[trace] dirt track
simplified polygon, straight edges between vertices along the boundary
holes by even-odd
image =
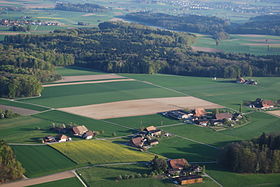
[[[110,82],[117,82],[130,81],[134,81],[134,79],[117,79],[115,80],[111,80],[97,81],[93,81],[79,82],[65,83],[53,84],[43,85],[43,87],[51,87],[58,86],[73,85],[89,84],[107,83]]]
[[[101,104],[97,104],[77,107],[60,108],[59,110],[79,115],[91,118],[98,119],[105,119],[121,117],[136,116],[153,114],[166,111],[180,109],[186,109],[184,108],[192,109],[201,107],[206,109],[215,108],[224,108],[223,106],[212,103],[195,97],[188,96],[186,97],[179,97],[157,98],[147,99],[133,100],[114,102]]]
[[[279,116],[280,118],[280,110],[277,110],[273,111],[269,111],[266,113],[274,114],[272,115]]]
[[[270,43],[266,44],[268,43],[244,43],[241,45],[252,46],[267,46],[270,45],[268,46],[280,47],[280,44]]]
[[[35,178],[30,179],[26,179],[15,182],[4,184],[1,185],[1,187],[17,187],[28,186],[38,184],[54,181],[70,178],[75,177],[75,174],[71,171],[67,171],[63,172],[46,176]]]
[[[5,105],[1,105],[0,103],[0,109],[5,110],[12,110],[12,111],[21,115],[32,115],[37,113],[39,112],[34,110],[28,109],[17,107],[9,106]]]
[[[78,81],[85,81],[96,80],[113,79],[126,78],[115,74],[102,74],[100,75],[90,75],[74,76],[63,76],[61,80],[55,81],[55,83],[62,83]]]
[[[195,51],[211,52],[222,52],[222,50],[215,49],[213,48],[199,47],[192,47],[192,50]]]

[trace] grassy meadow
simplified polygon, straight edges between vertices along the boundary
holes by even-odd
[[[212,80],[212,78],[206,77],[199,77],[181,76],[161,74],[152,75],[130,74],[122,74],[127,77],[132,78],[139,80],[147,81],[160,86],[165,87],[168,89],[173,89],[184,93],[184,94],[196,97],[219,104],[226,107],[232,108],[238,110],[240,103],[243,103],[243,101],[254,100],[257,98],[276,100],[280,99],[280,81],[280,77],[253,77],[253,79],[257,80],[259,84],[258,86],[238,84],[232,79],[224,79],[220,78],[216,80]],[[249,108],[243,107],[244,112],[249,111]]]
[[[65,86],[49,87],[45,88],[42,93],[42,97],[31,99],[26,99],[20,100],[28,103],[32,103],[57,108],[95,104],[118,101],[126,100],[139,99],[152,98],[163,97],[184,96],[184,95],[164,89],[156,87],[155,86],[136,81],[130,81],[128,82],[113,82],[94,84],[69,85]]]
[[[65,143],[53,144],[51,146],[65,155],[69,158],[77,163],[101,164],[114,163],[132,162],[143,161],[149,161],[153,159],[154,155],[146,153],[143,153],[131,147],[123,145],[117,144],[102,140],[83,140],[85,141],[69,142]]]
[[[16,146],[12,146],[13,150],[15,151],[16,157],[21,163],[25,169],[26,170],[25,175],[28,177],[35,177],[49,174],[73,168],[77,165],[76,164],[62,154],[51,147],[46,145],[38,146],[29,146],[20,145]]]
[[[10,106],[18,107],[28,109],[39,111],[43,111],[48,110],[48,108],[34,105],[25,103],[18,102],[4,99],[0,99],[0,104]]]
[[[96,71],[92,69],[79,67],[74,66],[71,66],[67,67],[56,67],[56,73],[62,76],[75,76],[90,75],[94,75],[105,74],[105,73],[98,71]]]
[[[74,177],[72,178],[70,178],[56,181],[44,183],[30,186],[31,187],[52,187],[56,186],[63,187],[83,187],[83,186],[79,180],[78,178]]]
[[[232,34],[230,35],[230,39],[220,41],[219,45],[217,46],[215,41],[211,36],[207,35],[200,35],[199,33],[198,37],[193,46],[198,47],[214,48],[228,53],[248,53],[256,55],[280,55],[280,36],[260,35],[242,35]],[[265,41],[268,40],[268,42]]]

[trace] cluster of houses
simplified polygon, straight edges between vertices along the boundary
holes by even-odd
[[[204,126],[220,126],[225,125],[225,122],[231,122],[226,125],[234,126],[234,124],[238,121],[244,117],[239,113],[235,113],[233,114],[228,112],[218,113],[214,114],[213,112],[206,112],[204,108],[197,108],[195,109],[190,111],[176,110],[164,112],[161,114],[164,115],[164,116],[179,120],[183,120],[185,122],[190,124],[194,124]]]
[[[14,20],[7,19],[3,19],[1,20],[0,21],[0,25],[7,26],[15,26],[30,25],[34,25],[51,26],[58,26],[59,24],[58,22],[42,21],[38,20],[34,21],[36,20],[31,20],[27,19],[29,20],[24,19]]]
[[[256,100],[250,103],[249,102],[249,107],[252,108],[257,108],[262,109],[264,110],[273,108],[277,106],[277,103],[271,100],[264,100],[260,98],[257,98]]]
[[[84,126],[73,126],[75,127],[67,128],[59,127],[51,128],[52,131],[55,131],[60,133],[64,133],[65,134],[60,134],[56,136],[47,136],[43,138],[42,142],[45,143],[46,143],[65,142],[73,140],[69,136],[65,135],[66,133],[69,134],[73,134],[73,136],[79,137],[85,139],[91,139],[96,135],[93,131],[89,130]]]
[[[174,159],[168,160],[168,165],[167,176],[173,179],[174,182],[181,185],[197,183],[199,183],[203,182],[203,178],[201,176],[203,169],[201,166],[195,165],[190,165],[187,160],[182,158],[183,159]]]
[[[258,82],[252,79],[245,79],[241,77],[238,77],[236,80],[237,83],[242,84],[257,85],[258,83]]]
[[[132,146],[143,149],[147,149],[151,147],[152,146],[159,144],[159,142],[158,138],[162,135],[162,131],[154,126],[151,126],[147,127],[142,131],[137,134],[137,135],[132,138],[130,142]]]

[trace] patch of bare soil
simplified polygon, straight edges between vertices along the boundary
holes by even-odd
[[[127,78],[125,77],[114,74],[102,74],[100,75],[90,75],[74,76],[63,76],[61,80],[55,81],[55,83],[61,83],[59,82],[63,83],[62,82],[66,83],[67,82],[82,81],[99,80],[110,79],[114,79]]]
[[[237,36],[246,37],[264,37],[264,35],[250,34],[240,34]]]
[[[25,34],[30,34],[28,33],[24,33],[10,32],[0,32],[0,35],[12,35]]]
[[[147,115],[167,111],[180,109],[184,109],[189,108],[187,109],[202,108],[208,109],[215,108],[224,108],[223,106],[204,100],[195,97],[188,96],[184,97],[176,97],[158,98],[144,99],[123,101],[98,104],[76,107],[60,108],[59,110],[79,115],[91,118],[98,119],[105,119],[122,117],[135,116]]]
[[[199,47],[194,47],[193,45],[192,49],[193,51],[197,51],[210,52],[222,52],[222,50],[220,50],[213,48]]]
[[[280,117],[280,110],[276,110],[274,111],[268,111],[267,113]]]
[[[134,81],[134,79],[114,79],[116,80],[111,80],[97,81],[93,81],[79,82],[65,83],[53,84],[43,85],[43,87],[51,87],[58,86],[73,85],[89,84],[107,83],[110,82],[117,82],[130,81]]]
[[[6,184],[2,184],[1,187],[18,187],[34,185],[39,184],[55,181],[70,178],[75,177],[75,174],[73,172],[69,171],[64,171],[66,172],[63,172],[46,176],[35,178],[29,179],[25,179],[15,182],[8,183]]]
[[[32,9],[33,8],[55,8],[55,4],[26,4],[25,7],[28,8]]]
[[[276,39],[255,39],[253,40],[248,40],[246,41],[259,42],[280,42],[280,40]]]
[[[94,13],[89,13],[82,15],[82,16],[86,17],[94,15],[97,15]]]
[[[0,109],[5,110],[10,110],[14,112],[15,113],[26,116],[27,115],[32,115],[37,113],[39,112],[34,110],[17,107],[4,105],[2,105],[0,104]]]

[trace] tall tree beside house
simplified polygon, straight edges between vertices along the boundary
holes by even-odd
[[[161,158],[160,158],[156,155],[152,161],[151,160],[151,165],[153,170],[159,172],[165,172],[167,169],[167,163],[165,159]]]
[[[22,177],[22,176],[25,171],[20,162],[16,160],[15,155],[11,147],[6,144],[3,140],[0,140],[0,183],[6,182],[12,180],[18,179]]]

